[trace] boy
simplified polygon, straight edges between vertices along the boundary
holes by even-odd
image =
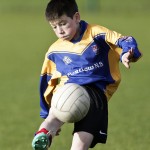
[[[64,123],[57,119],[50,108],[52,95],[58,87],[62,86],[67,83],[75,83],[84,87],[89,94],[91,100],[89,112],[81,121],[74,123],[73,139],[72,142],[71,150],[87,150],[94,147],[98,143],[106,143],[107,135],[108,114],[107,109],[107,103],[118,87],[120,82],[119,59],[124,64],[126,68],[130,68],[129,63],[137,61],[142,56],[138,49],[137,44],[134,38],[130,36],[123,36],[120,34],[98,25],[91,25],[81,20],[75,0],[51,0],[48,4],[45,12],[46,18],[50,24],[58,38],[56,42],[51,45],[45,57],[40,80],[40,95],[41,117],[45,119],[41,125],[32,142],[33,149],[38,150],[48,150],[51,144],[53,137],[59,133],[61,127]]]

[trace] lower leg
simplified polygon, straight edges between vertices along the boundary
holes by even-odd
[[[73,139],[72,143],[71,150],[88,150],[91,144],[93,139],[93,135],[89,133],[85,132],[81,131],[83,132],[78,132],[74,133]]]
[[[39,131],[44,128],[45,129],[50,132],[50,133],[52,136],[53,138],[57,133],[57,132],[64,123],[59,120],[53,115],[52,111],[50,111],[48,116],[43,122],[40,126]]]
[[[59,121],[53,114],[54,113],[50,112],[49,113],[48,117],[44,120],[34,138],[32,142],[32,146],[34,150],[40,149],[41,150],[48,150],[48,147],[50,147],[52,140],[52,139],[57,133],[61,126],[62,126],[63,122]]]

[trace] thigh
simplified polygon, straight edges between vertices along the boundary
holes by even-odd
[[[93,139],[92,143],[90,146],[91,148],[95,146],[98,143],[106,143],[107,135],[108,116],[107,107],[107,101],[106,97],[103,92],[90,85],[89,85],[85,87],[90,96],[91,102],[89,111],[87,115],[80,121],[75,123],[74,125],[74,129],[73,133],[74,133],[82,131],[92,134],[94,138]]]
[[[89,133],[81,131],[79,132],[74,133],[72,143],[71,150],[88,150],[93,140],[93,135]]]

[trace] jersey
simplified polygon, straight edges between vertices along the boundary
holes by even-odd
[[[75,83],[81,85],[89,84],[91,83],[103,90],[108,100],[110,99],[113,94],[117,89],[121,80],[121,77],[119,67],[119,61],[121,61],[122,55],[132,48],[134,50],[133,59],[135,62],[141,57],[141,53],[138,49],[137,44],[134,38],[130,36],[123,36],[119,33],[110,30],[102,26],[98,25],[91,25],[84,21],[80,22],[81,27],[80,38],[75,41],[70,41],[59,39],[51,45],[47,53],[46,54],[41,73],[40,82],[40,96],[41,114],[40,112],[41,117],[46,118],[48,114],[51,103],[51,99],[53,94],[57,89],[58,87],[62,86],[67,83]]]

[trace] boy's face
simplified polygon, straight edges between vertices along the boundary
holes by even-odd
[[[49,22],[55,33],[58,38],[62,38],[61,39],[70,41],[72,39],[77,39],[79,35],[79,30],[80,26],[79,28],[80,16],[78,12],[74,14],[73,18],[71,18],[65,15],[62,15],[60,18]]]

